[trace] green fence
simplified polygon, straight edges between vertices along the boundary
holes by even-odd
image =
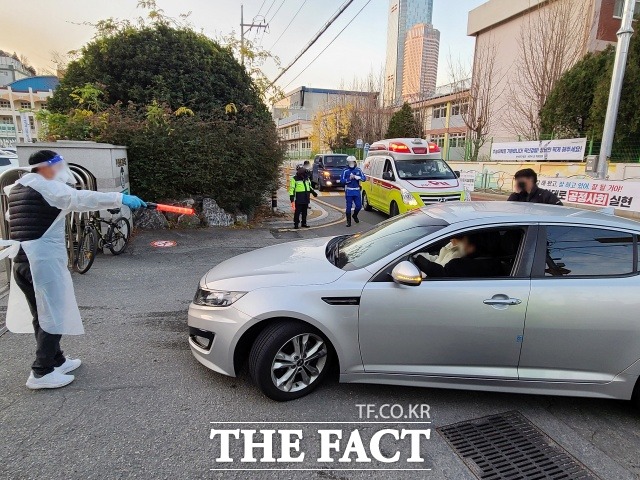
[[[615,143],[612,149],[611,158],[611,162],[618,163],[640,163],[640,138]],[[510,137],[491,137],[481,148],[478,157],[478,161],[489,161],[491,148],[493,143],[526,141],[526,139],[516,136]],[[600,154],[601,140],[586,136],[587,140],[585,156],[593,155],[597,156]],[[471,161],[471,142],[466,142],[464,154],[464,161]],[[538,141],[552,140],[558,138],[564,138],[548,134],[544,134],[539,137]]]

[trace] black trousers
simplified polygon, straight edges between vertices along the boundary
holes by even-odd
[[[302,217],[302,225],[307,225],[307,216],[308,212],[309,204],[301,204],[295,203],[294,220],[294,225],[297,226],[300,224],[300,217]]]
[[[39,324],[35,292],[29,263],[15,263],[13,266],[13,272],[16,284],[24,293],[28,302],[33,318],[33,324],[37,346],[36,353],[36,358],[32,366],[32,370],[36,376],[42,376],[52,372],[55,367],[59,367],[66,361],[60,346],[60,340],[63,335],[55,334],[51,334],[41,329]]]

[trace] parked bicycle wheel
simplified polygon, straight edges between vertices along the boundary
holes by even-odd
[[[84,229],[79,242],[75,260],[75,268],[78,273],[83,274],[87,272],[91,267],[94,261],[97,252],[98,244],[98,238],[95,229],[92,225],[84,228]]]
[[[129,221],[124,217],[120,217],[114,221],[109,228],[109,234],[108,236],[109,240],[108,247],[113,255],[118,255],[124,252],[128,244],[131,229]]]

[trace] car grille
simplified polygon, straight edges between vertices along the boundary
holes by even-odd
[[[461,201],[461,196],[460,192],[455,194],[437,195],[420,195],[422,202],[426,205],[430,205],[443,202],[456,201]]]

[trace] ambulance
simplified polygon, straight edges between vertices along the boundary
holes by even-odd
[[[393,216],[415,209],[442,202],[463,201],[465,193],[463,185],[459,178],[459,173],[454,171],[442,158],[441,150],[436,144],[422,139],[401,138],[381,140],[370,145],[369,153],[363,164],[362,169],[367,178],[362,184],[362,203],[365,210],[374,209]]]

